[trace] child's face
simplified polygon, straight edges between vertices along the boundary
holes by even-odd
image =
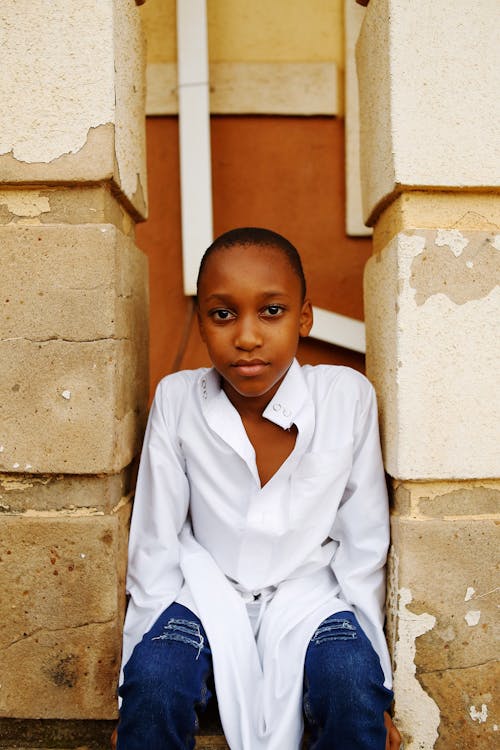
[[[312,311],[310,301],[301,299],[301,283],[285,255],[278,248],[247,245],[216,250],[208,260],[201,279],[198,296],[198,317],[201,335],[207,347],[212,363],[223,379],[223,388],[233,403],[241,402],[241,397],[269,401],[274,395],[292,362],[296,353],[299,337],[308,335],[312,325]]]

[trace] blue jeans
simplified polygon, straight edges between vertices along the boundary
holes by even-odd
[[[124,670],[124,680],[119,692],[122,698],[118,736],[117,750],[192,750],[195,746],[195,735],[198,728],[198,712],[204,709],[211,695],[206,683],[212,672],[212,658],[209,644],[201,622],[190,610],[179,604],[173,604],[164,611],[153,627],[136,647]],[[327,618],[316,631],[308,646],[305,660],[303,708],[311,739],[310,750],[385,750],[385,732],[383,714],[392,703],[392,692],[383,687],[383,675],[378,656],[351,612],[339,612]]]

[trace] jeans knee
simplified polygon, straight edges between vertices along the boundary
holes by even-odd
[[[383,685],[384,677],[378,656],[352,613],[343,612],[335,614],[323,621],[312,637],[306,653],[305,666],[305,678],[310,700],[326,705],[332,702],[345,702],[350,705],[360,705],[367,694],[371,692],[371,685]]]
[[[211,655],[210,648],[200,621],[180,605],[173,605],[156,623],[135,648],[129,661],[124,668],[124,681],[120,689],[120,694],[125,702],[133,701],[162,707],[162,713],[170,707],[183,713],[183,707],[197,703],[203,705],[210,695],[206,688],[206,679],[211,671]]]

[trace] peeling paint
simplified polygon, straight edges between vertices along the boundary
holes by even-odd
[[[475,705],[471,705],[469,711],[472,721],[476,721],[479,723],[485,723],[488,717],[488,710],[487,705],[483,703],[480,710],[476,709]]]
[[[464,600],[465,602],[469,601],[473,598],[475,593],[475,589],[472,587],[468,587],[466,592]]]
[[[469,626],[470,627],[476,626],[479,623],[481,615],[481,611],[477,610],[470,610],[465,614],[464,618]]]
[[[146,174],[144,139],[142,135],[144,126],[145,84],[142,68],[145,51],[140,19],[133,4],[124,3],[120,0],[113,0],[114,10],[114,33],[116,108],[116,123],[115,138],[116,160],[122,190],[140,211],[144,210],[144,197],[138,196]]]
[[[436,230],[416,229],[400,233],[374,258],[368,262],[366,274],[367,321],[378,344],[377,351],[368,352],[371,358],[370,372],[380,396],[382,438],[387,472],[393,476],[424,480],[434,477],[465,479],[496,476],[498,464],[498,425],[500,413],[496,364],[498,360],[498,313],[500,302],[500,254],[492,246],[493,235],[486,232],[467,232],[469,243],[459,259],[448,248],[435,246]],[[465,261],[474,259],[474,269],[466,269]],[[383,366],[389,358],[394,364],[394,369]],[[403,436],[412,433],[412,441],[405,441]],[[446,264],[442,265],[439,256],[446,257]],[[437,264],[438,274],[433,271],[433,263]],[[428,435],[435,435],[430,443]]]
[[[411,266],[410,286],[414,289],[416,305],[422,305],[435,295],[442,294],[458,305],[484,298],[498,285],[500,277],[500,257],[493,245],[493,236],[486,232],[469,233],[467,237],[456,230],[449,231],[419,230],[425,239],[425,250],[415,257]],[[450,240],[445,243],[440,235],[456,234],[455,244]]]
[[[63,390],[61,394],[62,397],[67,400],[70,400],[71,396],[71,391],[69,390]]]
[[[96,507],[66,507],[55,510],[44,510],[28,509],[18,513],[15,515],[31,518],[53,518],[65,516],[78,517],[99,516],[103,516],[105,515],[104,511],[100,510]]]
[[[48,197],[41,195],[39,191],[29,190],[9,190],[0,192],[0,205],[5,205],[10,213],[18,217],[37,217],[44,213],[50,212],[50,205]]]
[[[84,146],[90,128],[114,121],[113,16],[109,3],[96,3],[92,0],[80,0],[68,14],[66,0],[52,0],[50,4],[36,0],[29,3],[3,3],[2,14],[5,27],[10,29],[3,39],[5,59],[9,61],[9,73],[4,80],[3,100],[6,107],[4,122],[0,136],[0,154],[12,152],[13,158],[25,162],[50,162],[64,154],[75,153]],[[29,65],[26,64],[26,39],[29,39]]]
[[[408,750],[432,750],[438,735],[438,728],[440,721],[440,714],[438,705],[423,689],[416,676],[416,639],[432,629],[436,623],[436,618],[428,613],[416,614],[406,608],[413,601],[410,589],[402,587],[399,591],[398,624],[398,639],[395,646],[395,654],[394,691],[396,696],[395,713],[395,723],[405,735],[412,738],[407,745]]]
[[[33,487],[33,483],[24,481],[23,480],[13,479],[9,477],[2,477],[1,484],[2,490],[6,492],[13,491],[24,491]]]
[[[469,241],[459,230],[455,229],[447,230],[449,229],[441,229],[437,231],[435,243],[438,247],[448,246],[457,258],[461,255],[463,251],[468,245]]]
[[[493,247],[497,250],[500,251],[500,234],[497,234],[493,236],[492,243]]]

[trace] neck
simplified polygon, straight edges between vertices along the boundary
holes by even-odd
[[[242,418],[254,421],[258,421],[262,419],[262,415],[267,406],[274,396],[278,389],[281,381],[275,385],[272,389],[259,396],[243,396],[239,393],[227,382],[223,381],[222,388],[230,401],[236,409]]]

